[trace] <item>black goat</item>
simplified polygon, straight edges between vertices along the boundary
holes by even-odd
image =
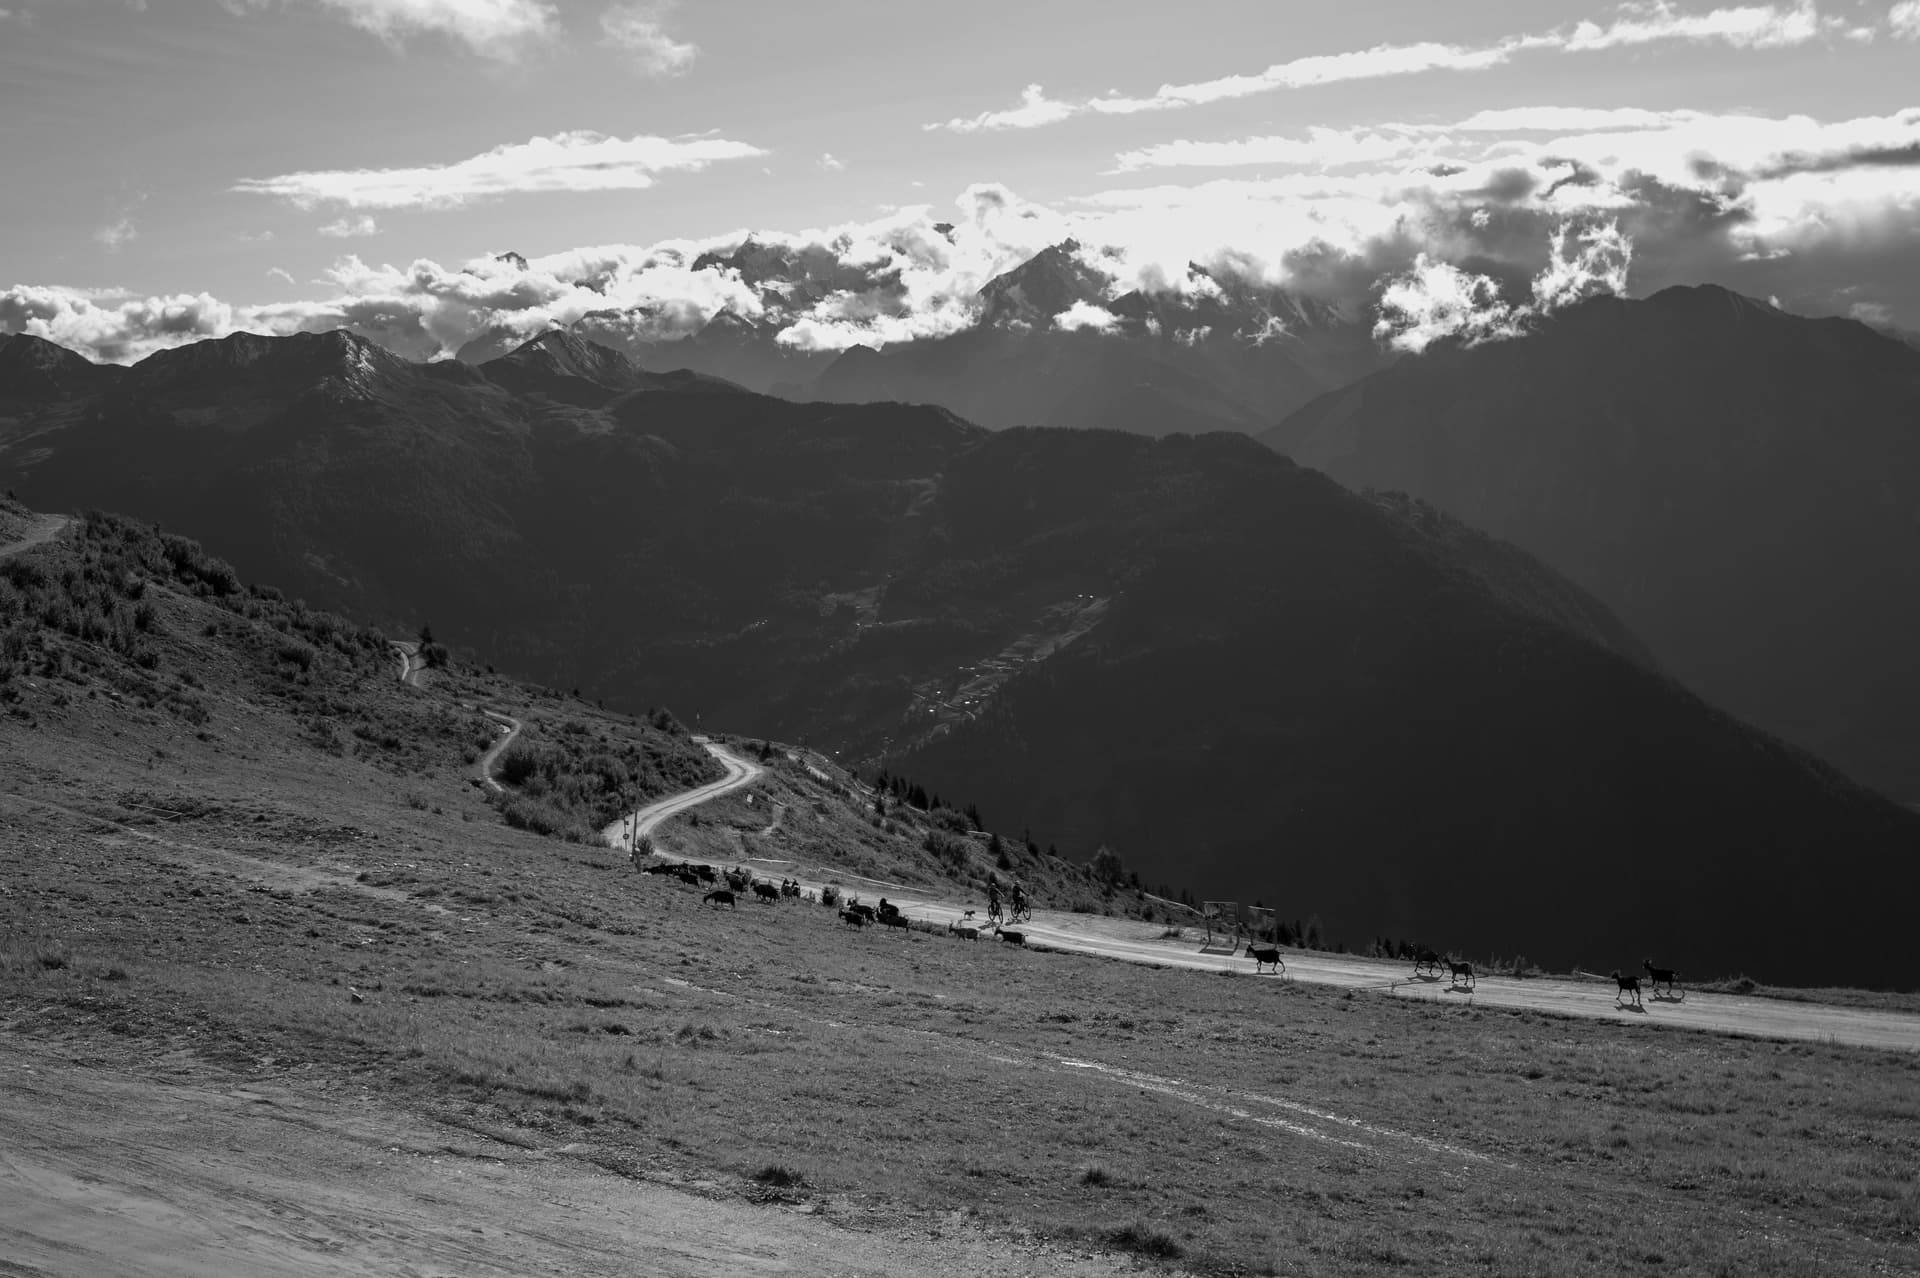
[[[1021,932],[1004,930],[997,924],[993,931],[1002,941],[1024,947],[1026,940],[1025,934]]]
[[[1661,984],[1667,985],[1667,996],[1674,997],[1678,974],[1676,970],[1657,967],[1648,958],[1642,961],[1649,978],[1649,983],[1657,997]]]
[[[867,916],[858,910],[849,908],[840,910],[839,915],[845,925],[858,929],[867,925]]]
[[[1245,954],[1256,959],[1256,974],[1263,965],[1272,965],[1277,973],[1284,967],[1279,947],[1256,947],[1249,943]]]
[[[1631,992],[1635,1006],[1641,1005],[1640,979],[1637,975],[1633,976],[1624,975],[1616,968],[1610,975],[1617,983],[1616,1004],[1627,994]]]
[[[731,908],[737,908],[735,894],[731,891],[723,888],[708,892],[702,899],[702,903],[710,903],[717,907],[723,904]]]
[[[1456,962],[1450,959],[1442,960],[1450,971],[1453,985],[1457,986],[1461,984],[1463,980],[1468,988],[1474,988],[1476,984],[1475,973],[1471,962]]]
[[[677,872],[677,879],[685,885],[697,887],[702,883],[698,875],[689,870],[681,870]]]
[[[1435,951],[1424,947],[1417,950],[1415,957],[1413,974],[1417,976],[1424,975],[1438,976],[1443,957]]]
[[[782,891],[778,886],[765,882],[755,881],[752,885],[752,890],[758,898],[775,904],[781,899]]]
[[[880,914],[877,920],[880,925],[889,928],[896,928],[906,931],[910,926],[907,918],[895,910],[895,912]]]
[[[948,928],[949,933],[961,939],[967,939],[973,941],[977,941],[979,934],[979,928],[970,926],[963,926],[953,923],[949,923]]]

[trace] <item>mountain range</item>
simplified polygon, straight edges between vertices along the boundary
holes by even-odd
[[[1525,340],[1435,348],[1317,399],[1259,437],[1276,449],[1359,490],[1401,490],[1535,554],[1593,593],[1647,643],[1663,668],[1711,701],[1822,754],[1897,797],[1920,802],[1920,352],[1850,319],[1806,319],[1714,286],[1669,289],[1644,300],[1595,297],[1542,322]]]
[[[691,369],[790,399],[856,403],[895,401],[938,404],[992,429],[1023,425],[1120,428],[1146,434],[1227,430],[1257,433],[1316,395],[1380,366],[1385,357],[1370,337],[1368,319],[1303,294],[1252,282],[1231,271],[1189,264],[1183,277],[1150,290],[1126,287],[1096,255],[1071,240],[1053,245],[988,281],[970,301],[967,322],[882,346],[812,347],[795,339],[791,318],[831,297],[869,298],[877,283],[852,267],[805,250],[749,239],[730,252],[703,254],[691,268],[725,273],[756,293],[761,309],[752,319],[725,309],[688,334],[674,317],[643,308],[594,311],[572,325],[573,334],[622,351],[648,370]],[[503,330],[471,340],[458,353],[464,362],[482,363],[511,351],[517,340]]]
[[[1530,555],[1412,497],[1359,495],[1239,434],[1144,436],[1104,430],[981,429],[938,407],[784,402],[696,374],[657,375],[572,333],[550,333],[481,365],[408,363],[354,335],[234,337],[155,355],[126,371],[90,373],[31,337],[0,343],[0,369],[23,370],[0,398],[0,480],[38,508],[114,508],[194,535],[248,576],[376,623],[417,626],[506,669],[633,709],[669,703],[683,720],[802,741],[864,766],[886,763],[1078,857],[1111,843],[1144,879],[1325,916],[1331,936],[1411,935],[1563,965],[1653,951],[1689,966],[1797,980],[1881,984],[1920,977],[1900,923],[1919,865],[1920,819],[1704,702],[1656,668],[1656,655],[1593,594]],[[1837,923],[1809,947],[1808,919]]]

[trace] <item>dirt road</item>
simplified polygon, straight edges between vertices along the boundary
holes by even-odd
[[[1023,1255],[958,1219],[916,1233],[854,1232],[785,1205],[757,1205],[660,1183],[617,1176],[568,1154],[533,1151],[382,1105],[369,1093],[348,1094],[281,1082],[224,1082],[197,1068],[190,1080],[98,1066],[0,1030],[0,1273],[31,1275],[123,1274],[279,1278],[297,1275],[660,1275],[711,1278],[716,1275],[964,1273],[996,1276],[1060,1273],[1085,1278],[1131,1271],[1125,1262],[1041,1247]]]
[[[608,846],[631,853],[636,837],[648,834],[662,822],[689,809],[751,784],[763,774],[763,768],[703,736],[695,736],[692,740],[701,745],[721,763],[728,774],[720,780],[658,801],[639,810],[637,824],[629,817],[608,825],[601,833]]]
[[[61,515],[39,515],[22,536],[0,545],[0,559],[5,559],[46,543],[59,536],[71,523],[70,517]]]
[[[1410,963],[1287,949],[1285,973],[1256,975],[1250,958],[1203,951],[1197,937],[1166,938],[1162,924],[1041,910],[1019,929],[1033,945],[1138,963],[1208,972],[1237,972],[1257,980],[1297,980],[1347,988],[1379,990],[1398,997],[1476,1006],[1533,1010],[1573,1016],[1749,1036],[1920,1052],[1920,1016],[1882,1010],[1696,992],[1657,998],[1644,993],[1640,1005],[1618,1003],[1611,979],[1482,977],[1469,989],[1442,978],[1413,976]],[[782,860],[781,878],[797,878],[803,890],[817,894],[829,879],[869,895],[885,894],[910,918],[943,927],[961,922],[984,927],[981,910],[968,919],[966,906],[927,896],[924,890],[836,871],[829,876],[797,874]],[[658,802],[642,810],[641,834],[685,810],[752,783],[763,770],[704,738],[696,738],[730,770],[727,779]],[[631,851],[625,822],[609,826],[603,834],[610,846]]]

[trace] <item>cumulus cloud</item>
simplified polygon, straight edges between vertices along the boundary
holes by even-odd
[[[1548,265],[1532,280],[1530,303],[1509,303],[1498,280],[1419,253],[1408,271],[1382,282],[1373,336],[1398,350],[1417,354],[1445,337],[1469,346],[1521,336],[1533,322],[1588,296],[1624,294],[1633,245],[1614,222],[1577,230],[1568,224],[1553,229]]]
[[[1120,324],[1120,318],[1110,311],[1084,300],[1074,302],[1067,310],[1054,318],[1054,326],[1065,331],[1076,331],[1087,329],[1105,332]]]
[[[846,164],[831,153],[822,153],[817,162],[817,166],[824,171],[833,172],[840,172],[845,170]]]
[[[699,53],[697,45],[674,39],[665,29],[666,20],[677,6],[670,0],[653,0],[649,2],[615,4],[603,12],[600,19],[604,45],[618,50],[633,69],[644,76],[665,77],[680,74],[689,68]]]
[[[360,209],[445,208],[507,194],[537,192],[588,192],[647,189],[664,172],[697,171],[719,161],[761,156],[767,153],[750,144],[709,137],[671,139],[647,135],[621,139],[585,130],[503,145],[457,163],[396,169],[311,171],[240,181],[233,190],[278,197],[305,209],[328,204]]]
[[[1920,0],[1901,0],[1892,6],[1887,15],[1888,30],[1897,38],[1910,41],[1920,41]]]
[[[500,61],[514,61],[530,47],[552,40],[559,35],[558,11],[551,0],[279,0],[283,3],[301,3],[329,11],[398,49],[409,37],[425,34],[440,35],[463,44],[476,54]],[[271,7],[276,0],[222,0],[226,7],[237,12]]]
[[[357,216],[344,216],[332,222],[324,224],[317,228],[318,235],[333,238],[350,238],[371,236],[379,233],[376,219],[370,215]]]
[[[0,331],[31,334],[107,362],[130,362],[158,349],[233,332],[234,309],[205,293],[142,297],[57,286],[16,286],[0,292]]]
[[[1537,52],[1587,53],[1664,43],[1714,43],[1751,51],[1807,43],[1836,28],[1833,21],[1821,18],[1811,0],[1793,4],[1763,4],[1719,8],[1703,14],[1684,14],[1663,0],[1623,5],[1612,23],[1602,25],[1588,20],[1540,34],[1517,35],[1476,47],[1428,42],[1401,45],[1383,44],[1362,50],[1300,57],[1259,71],[1194,82],[1165,84],[1150,94],[1135,96],[1113,94],[1074,101],[1049,98],[1040,84],[1029,84],[1015,107],[931,123],[922,127],[965,133],[1042,127],[1087,114],[1126,115],[1179,109],[1282,90],[1444,71],[1477,72],[1505,65],[1521,54]]]

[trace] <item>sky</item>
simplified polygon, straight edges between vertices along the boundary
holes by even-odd
[[[1069,235],[1121,287],[1194,288],[1188,262],[1365,309],[1422,315],[1480,297],[1519,307],[1602,288],[1639,294],[1670,283],[1720,282],[1792,309],[1920,328],[1920,0],[1784,0],[1780,3],[1200,0],[1148,5],[1112,0],[979,0],[964,6],[812,0],[0,0],[0,331],[33,331],[100,359],[129,360],[166,345],[229,332],[352,326],[416,358],[444,356],[491,328],[530,334],[597,309],[630,311],[661,337],[691,330],[724,310],[779,323],[792,345],[829,347],[908,340],[965,325],[980,284]],[[698,260],[750,235],[785,249],[807,280],[770,304],[764,282]]]

